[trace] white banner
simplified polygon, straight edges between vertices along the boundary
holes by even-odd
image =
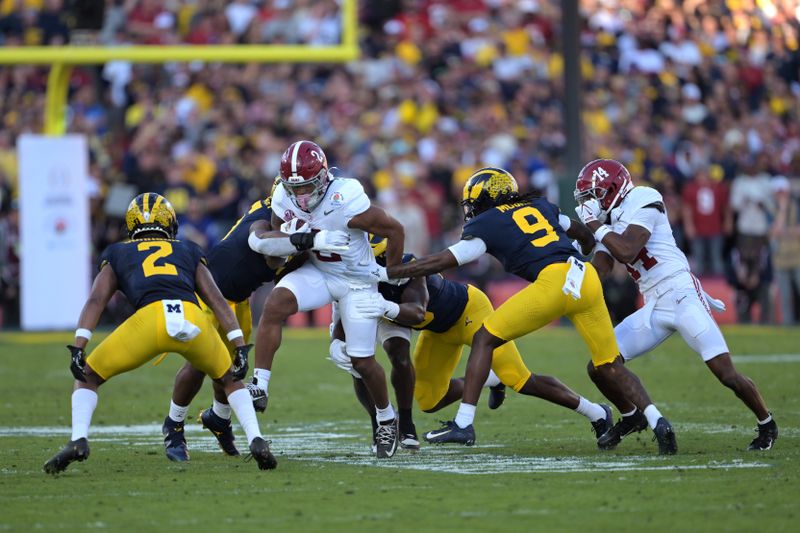
[[[23,135],[18,139],[21,233],[21,325],[24,330],[71,329],[76,326],[79,314],[90,290],[91,272],[90,220],[88,190],[88,150],[85,137],[81,135],[69,135],[58,137],[35,135]]]

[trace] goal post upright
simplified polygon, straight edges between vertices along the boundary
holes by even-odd
[[[283,45],[241,45],[113,46],[106,47],[90,46],[77,46],[49,47],[45,46],[0,48],[0,65],[51,65],[47,86],[44,133],[50,135],[63,135],[66,130],[66,106],[70,75],[74,65],[100,64],[116,60],[121,60],[137,63],[156,63],[200,61],[234,63],[304,63],[347,62],[359,58],[357,0],[342,0],[341,11],[342,23],[341,44],[330,46]]]

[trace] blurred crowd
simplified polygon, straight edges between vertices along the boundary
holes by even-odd
[[[180,215],[181,235],[207,248],[217,242],[248,204],[267,193],[283,150],[297,138],[310,138],[321,144],[339,175],[360,178],[373,198],[407,226],[407,249],[420,255],[453,242],[460,235],[460,187],[476,167],[487,165],[509,168],[525,190],[537,189],[571,213],[574,177],[566,175],[561,2],[554,0],[363,0],[359,1],[361,60],[347,65],[236,65],[203,63],[135,65],[122,61],[75,69],[70,85],[68,130],[89,136],[94,243],[97,250],[121,237],[120,213],[134,193],[150,189],[168,196]],[[795,322],[800,274],[800,7],[796,0],[584,0],[580,1],[584,160],[608,156],[625,162],[637,182],[658,188],[664,195],[676,237],[699,275],[723,277],[736,289],[739,320],[774,321],[776,304],[785,325]],[[333,0],[109,0],[95,39],[104,44],[338,43],[341,35],[340,4]],[[20,133],[41,131],[47,73],[43,67],[0,67],[0,270],[6,320],[13,321],[18,273],[15,200],[17,181],[15,142]],[[64,44],[75,40],[75,11],[66,0],[0,0],[0,45]],[[458,273],[482,285],[502,275],[488,258]],[[631,300],[631,286],[620,278],[609,281],[609,290]]]

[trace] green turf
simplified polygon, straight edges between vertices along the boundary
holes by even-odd
[[[349,377],[325,360],[326,337],[323,331],[290,331],[274,365],[268,414],[259,419],[279,458],[278,470],[260,473],[254,463],[222,456],[195,423],[187,426],[193,461],[181,465],[166,461],[156,429],[165,416],[178,357],[171,356],[158,367],[147,366],[104,385],[94,419],[91,457],[55,479],[42,473],[41,464],[68,440],[71,383],[65,334],[0,334],[0,502],[0,530],[77,530],[98,529],[157,531],[192,529],[198,531],[250,530],[289,531],[522,531],[543,530],[590,531],[605,528],[626,531],[794,531],[799,513],[800,403],[797,397],[800,362],[742,363],[737,366],[758,383],[782,430],[775,450],[759,454],[742,451],[753,435],[754,419],[728,390],[721,387],[679,338],[673,338],[648,357],[631,364],[677,431],[680,454],[661,459],[648,433],[627,440],[614,452],[599,453],[584,418],[540,401],[511,394],[501,410],[489,412],[483,399],[476,422],[478,446],[471,448],[426,447],[416,456],[403,452],[381,464],[367,455],[369,425],[352,395]],[[585,374],[586,350],[572,329],[550,329],[529,336],[519,344],[531,370],[556,376],[590,399],[601,400]],[[800,330],[738,327],[725,332],[735,354],[800,354]],[[435,428],[439,419],[453,417],[454,406],[438,414],[414,413],[419,431]],[[207,384],[191,410],[196,415],[210,400]],[[147,426],[108,433],[102,429],[126,424]],[[238,442],[241,448],[245,439],[237,427]],[[455,473],[490,470],[489,474]]]

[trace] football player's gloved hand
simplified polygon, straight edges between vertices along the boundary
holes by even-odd
[[[231,370],[233,377],[237,380],[243,380],[247,373],[249,368],[248,357],[249,352],[252,348],[254,344],[247,344],[240,347],[236,347],[234,351],[234,355]]]
[[[590,222],[596,221],[604,224],[605,216],[602,212],[599,202],[595,199],[591,199],[578,205],[575,209],[576,213],[586,226]]]
[[[295,233],[290,236],[290,241],[300,251],[309,249],[320,252],[325,252],[329,253],[342,252],[349,250],[350,236],[348,232],[339,230],[319,230],[321,231],[310,233]]]
[[[330,344],[329,351],[329,359],[339,368],[346,371],[356,378],[361,380],[361,375],[353,368],[351,359],[346,352],[346,344],[344,341],[337,339],[333,339]]]
[[[72,345],[67,345],[68,350],[70,351],[71,357],[70,371],[75,378],[76,379],[82,382],[86,382],[85,369],[85,353],[83,349]]]
[[[374,283],[387,283],[399,286],[406,284],[411,278],[389,278],[385,267],[377,265],[367,274],[366,279]]]
[[[397,303],[385,300],[380,293],[371,293],[368,297],[355,302],[354,306],[361,316],[365,318],[378,318],[385,317],[391,319],[397,318],[399,311],[399,306]]]
[[[306,223],[302,220],[298,218],[294,218],[290,220],[283,223],[280,227],[280,231],[285,234],[290,235],[297,233],[311,233],[311,226]]]

